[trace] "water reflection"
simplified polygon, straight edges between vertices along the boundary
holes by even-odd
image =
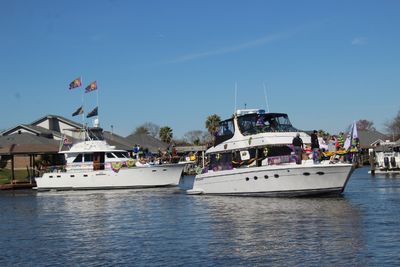
[[[353,266],[396,266],[400,259],[400,233],[398,229],[400,201],[399,191],[400,178],[370,177],[365,169],[354,171],[343,197],[333,198],[272,198],[189,196],[175,188],[132,190],[46,192],[0,192],[2,211],[0,218],[0,250],[0,266],[47,266],[64,265],[97,266],[101,265],[150,266],[293,266],[334,266],[338,265]],[[187,180],[182,182],[182,187],[191,183]]]
[[[222,259],[231,258],[245,262],[255,262],[259,259],[263,259],[267,262],[284,261],[290,265],[295,264],[304,264],[305,259],[309,264],[333,263],[338,260],[347,259],[349,264],[360,262],[360,252],[364,247],[361,217],[359,210],[351,205],[345,198],[281,199],[222,197],[207,197],[195,199],[208,207],[210,212],[210,216],[214,222],[211,226],[214,240],[219,240],[212,244],[212,249],[217,257]],[[224,245],[227,241],[234,242],[233,246]]]

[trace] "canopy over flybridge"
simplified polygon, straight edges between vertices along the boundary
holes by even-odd
[[[236,113],[237,116],[240,116],[248,114],[265,114],[265,110],[261,109],[240,109],[242,110],[237,110]]]

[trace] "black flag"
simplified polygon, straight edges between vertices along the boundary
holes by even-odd
[[[95,107],[91,112],[90,111],[86,117],[89,118],[95,116],[99,115],[98,114],[98,107]]]
[[[80,107],[71,115],[74,116],[84,113],[83,106]]]

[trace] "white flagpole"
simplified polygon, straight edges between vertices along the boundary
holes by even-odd
[[[99,122],[99,114],[98,116],[99,112],[98,109],[99,111],[99,104],[98,89],[99,91],[98,85],[96,80],[96,84],[97,88],[96,90],[97,104],[97,119]]]
[[[82,107],[83,111],[82,116],[82,129],[84,129],[84,123],[85,115],[84,100],[85,88],[83,88],[82,93]],[[84,83],[83,84],[83,80],[81,76],[81,81],[82,87]]]
[[[269,106],[267,94],[266,87],[265,83],[263,83],[264,89],[264,94],[266,105],[267,111],[269,114],[270,110],[269,112]]]

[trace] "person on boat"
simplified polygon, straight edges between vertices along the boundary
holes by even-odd
[[[302,154],[304,147],[304,145],[299,133],[298,134],[297,132],[296,137],[293,138],[292,143],[294,148],[294,152],[296,156],[296,164],[301,164],[302,162]]]
[[[318,138],[317,132],[315,129],[311,135],[311,147],[313,154],[313,160],[314,164],[319,163],[318,156],[319,158],[319,147],[320,149]]]
[[[136,144],[135,144],[132,151],[132,157],[133,159],[137,159],[138,154],[140,149],[140,146]]]
[[[335,135],[332,135],[329,140],[328,143],[328,151],[336,151],[336,145],[337,141]]]
[[[344,133],[342,132],[340,132],[339,136],[337,138],[337,150],[339,150],[343,148],[344,146],[345,139],[344,137]]]

